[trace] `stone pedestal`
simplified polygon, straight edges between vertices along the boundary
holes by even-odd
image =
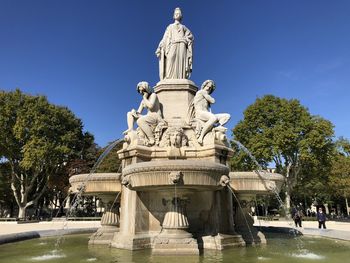
[[[105,208],[105,211],[101,219],[101,228],[99,228],[97,232],[92,235],[89,240],[89,245],[110,245],[113,239],[115,232],[116,234],[119,230],[120,217],[119,208],[119,204],[115,207],[110,207],[113,205],[113,201],[110,201]]]
[[[111,242],[115,232],[119,231],[119,203],[120,205],[119,197],[121,190],[120,178],[121,174],[119,173],[95,173],[91,174],[79,174],[71,176],[69,179],[71,186],[70,190],[72,193],[76,193],[80,191],[81,187],[84,187],[83,196],[98,196],[105,207],[104,213],[101,220],[101,228],[90,237],[89,243],[90,245],[99,244],[109,245]]]
[[[189,223],[187,218],[186,207],[187,200],[176,197],[172,199],[168,200],[163,199],[164,203],[169,206],[169,210],[166,213],[163,222],[162,227],[163,227],[162,231],[159,235],[154,238],[154,242],[153,253],[158,254],[175,254],[179,251],[181,251],[181,254],[199,254],[197,240],[193,238],[191,233],[187,232],[189,227]]]
[[[236,203],[235,226],[237,233],[239,233],[247,244],[255,245],[258,244],[266,244],[266,239],[263,233],[257,230],[254,226],[254,218],[250,214],[251,210],[251,206],[254,205],[254,195],[244,194],[238,194],[239,203],[240,204]]]
[[[234,229],[234,220],[232,206],[233,208],[232,193],[227,189],[223,189],[214,193],[214,205],[211,212],[212,214],[212,219],[211,219],[213,228],[207,234],[202,236],[198,239],[199,247],[203,247],[203,249],[209,249],[222,250],[228,248],[245,246],[245,242],[242,238],[242,236],[236,233]]]
[[[246,245],[246,243],[240,234],[220,234],[220,233],[214,236],[205,236],[201,237],[201,243],[198,245],[201,246],[205,249],[222,250],[223,250],[227,248],[238,247],[242,247]]]
[[[148,204],[149,199],[147,194],[140,192],[133,191],[124,186],[122,187],[121,210],[120,227],[120,231],[114,235],[111,245],[113,247],[131,250],[136,250],[140,249],[151,248],[152,238],[153,234],[152,231],[150,233],[149,220],[150,214],[145,204]]]
[[[183,126],[188,118],[189,106],[193,99],[198,89],[195,85],[191,80],[183,79],[166,79],[157,83],[156,87],[154,89],[162,106],[162,110],[165,121],[171,126]]]

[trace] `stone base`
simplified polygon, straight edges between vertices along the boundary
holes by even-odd
[[[155,254],[161,254],[174,255],[178,254],[185,255],[183,254],[199,255],[199,251],[198,244],[197,240],[193,238],[191,234],[185,231],[181,230],[165,230],[158,236],[154,237],[152,253]]]
[[[91,245],[105,245],[109,246],[113,240],[114,236],[114,234],[118,232],[119,230],[119,228],[111,226],[107,227],[103,227],[101,228],[91,236],[90,237],[88,244]]]
[[[152,238],[153,237],[148,234],[127,235],[120,235],[120,233],[116,233],[111,244],[111,247],[113,247],[121,249],[133,250],[148,249],[152,247]]]
[[[239,230],[239,232],[247,245],[251,245],[266,244],[267,242],[265,236],[262,232],[258,231],[253,227],[252,226],[251,232],[250,232],[246,230]]]
[[[235,247],[242,247],[246,245],[246,243],[243,239],[241,235],[216,234],[218,235],[214,236],[205,236],[201,237],[203,243],[199,245],[201,245],[205,249],[223,250],[223,249]]]
[[[184,79],[169,79],[158,82],[154,90],[157,95],[162,108],[162,112],[165,120],[169,126],[182,126],[187,123],[189,107],[198,89],[194,83],[190,80]]]

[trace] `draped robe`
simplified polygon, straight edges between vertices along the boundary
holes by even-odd
[[[188,79],[192,70],[192,54],[193,36],[189,29],[188,29],[183,25],[179,23],[173,23],[168,26],[160,43],[158,49],[160,52],[160,79]]]

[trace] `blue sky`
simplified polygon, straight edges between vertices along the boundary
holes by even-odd
[[[231,129],[243,116],[244,109],[259,97],[270,94],[286,98],[296,98],[315,115],[319,115],[331,121],[335,126],[336,136],[350,137],[349,105],[350,91],[350,1],[298,0],[291,1],[277,0],[178,1],[164,0],[155,1],[131,0],[110,1],[104,0],[0,0],[0,89],[8,91],[17,87],[26,93],[46,95],[50,102],[68,107],[83,121],[85,129],[94,134],[97,143],[102,146],[113,140],[121,137],[122,131],[126,129],[126,112],[138,106],[141,97],[136,91],[136,84],[143,79],[154,85],[158,82],[158,63],[154,53],[167,25],[171,23],[174,7],[181,6],[184,16],[183,22],[195,35],[193,73],[191,79],[199,86],[205,79],[213,79],[216,83],[214,112],[228,112],[233,117],[226,126]]]

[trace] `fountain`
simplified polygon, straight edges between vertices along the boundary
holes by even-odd
[[[88,244],[94,244],[109,245],[110,241],[116,231],[117,232],[119,229],[119,211],[118,206],[119,202],[118,198],[121,191],[120,177],[120,173],[96,173],[92,174],[83,174],[75,175],[70,178],[70,182],[71,186],[70,191],[75,194],[76,194],[80,191],[82,186],[82,182],[85,182],[83,191],[82,196],[98,196],[105,208],[103,215],[101,219],[101,228],[95,233],[91,237]]]
[[[65,226],[67,223],[67,219],[77,207],[79,203],[79,199],[84,196],[98,196],[105,208],[101,221],[102,226],[90,239],[89,244],[110,244],[110,239],[119,228],[119,207],[120,201],[119,199],[121,191],[120,177],[120,173],[95,173],[101,163],[104,159],[118,144],[123,142],[123,139],[118,139],[109,145],[100,156],[92,168],[89,174],[79,174],[70,177],[69,182],[71,186],[69,190],[69,194],[75,194],[71,204],[68,200],[69,208],[66,214]]]
[[[175,22],[168,27],[156,51],[159,62],[159,72],[160,80],[153,89],[144,80],[137,85],[137,90],[142,96],[140,106],[127,113],[128,129],[124,132],[123,147],[118,152],[121,162],[121,173],[95,173],[96,169],[105,156],[120,140],[111,144],[99,159],[90,174],[75,175],[70,178],[71,190],[75,195],[73,207],[77,205],[77,197],[87,195],[98,196],[106,206],[101,221],[101,228],[89,238],[83,235],[70,237],[57,248],[57,239],[51,238],[0,246],[0,262],[3,257],[8,262],[35,262],[39,261],[62,262],[66,261],[81,262],[142,262],[179,261],[171,255],[183,255],[182,260],[194,262],[243,262],[262,260],[266,262],[300,262],[300,260],[327,260],[333,262],[345,262],[349,256],[349,244],[331,240],[319,240],[307,239],[302,249],[289,235],[270,239],[269,248],[254,245],[267,243],[265,235],[253,227],[253,220],[249,212],[256,195],[278,195],[285,178],[282,175],[259,170],[250,172],[231,172],[227,163],[234,153],[227,142],[225,125],[231,116],[225,113],[213,114],[209,107],[216,102],[211,95],[216,88],[213,80],[205,80],[199,89],[189,78],[192,71],[193,51],[193,35],[181,22],[181,10],[177,8],[174,13]],[[148,111],[145,115],[141,115],[144,108]],[[246,248],[247,243],[254,246]],[[222,254],[216,252],[226,249]],[[206,257],[197,257],[198,253]],[[135,121],[138,127],[134,129]]]
[[[225,124],[231,118],[228,113],[213,114],[209,107],[216,102],[211,95],[216,87],[213,80],[205,80],[199,89],[194,82],[189,79],[192,69],[194,39],[190,30],[182,24],[182,13],[178,7],[174,12],[174,23],[168,26],[156,51],[159,62],[160,80],[153,89],[146,81],[141,81],[137,86],[137,91],[143,97],[139,107],[128,112],[127,117],[128,128],[124,133],[125,137],[123,147],[117,154],[122,162],[122,173],[109,175],[95,174],[88,181],[84,194],[99,196],[106,203],[111,202],[117,194],[121,195],[120,212],[107,210],[101,220],[102,228],[90,238],[89,244],[106,244],[116,248],[134,250],[151,248],[153,254],[198,254],[207,249],[217,250],[266,242],[262,233],[254,231],[247,235],[247,229],[253,228],[252,220],[245,220],[249,216],[243,204],[256,193],[267,193],[271,191],[266,185],[279,189],[283,180],[283,176],[275,174],[262,178],[252,173],[239,174],[230,172],[228,166],[229,159],[234,154],[227,141]],[[77,190],[78,184],[87,175],[79,175],[71,178],[72,189]],[[232,193],[238,196],[242,210],[234,211],[235,202]],[[142,110],[147,110],[146,114],[142,116]],[[135,122],[138,127],[134,129]]]

